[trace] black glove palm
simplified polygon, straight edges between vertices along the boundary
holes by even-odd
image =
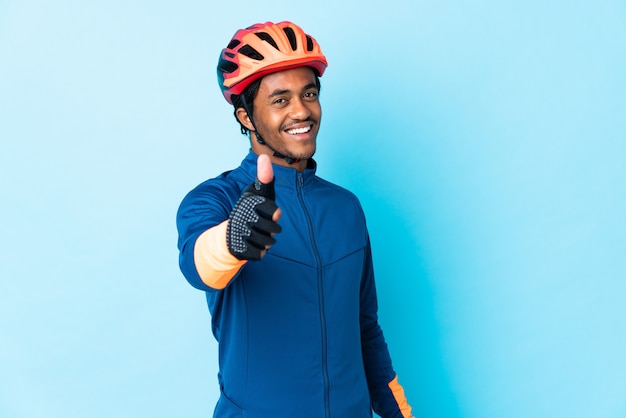
[[[278,208],[274,201],[275,197],[273,181],[267,184],[263,184],[257,179],[251,186],[246,189],[235,205],[230,215],[226,237],[229,250],[235,257],[241,260],[261,260],[262,251],[275,243],[275,239],[270,234],[281,232],[281,227],[271,219]]]

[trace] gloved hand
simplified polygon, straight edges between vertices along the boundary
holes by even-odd
[[[275,203],[274,179],[270,160],[268,156],[262,155],[258,157],[258,179],[246,189],[235,205],[230,215],[226,235],[229,252],[239,260],[260,260],[265,254],[266,250],[274,244],[275,240],[272,236],[281,231],[281,227],[276,223],[280,215],[280,210]]]

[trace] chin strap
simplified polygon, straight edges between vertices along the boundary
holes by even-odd
[[[292,164],[296,163],[300,161],[299,159],[295,159],[284,155],[280,153],[276,150],[263,139],[260,134],[253,119],[252,114],[250,111],[244,95],[242,93],[241,98],[243,106],[254,129],[254,133],[256,137],[257,142],[262,145],[266,146],[273,152],[273,156],[284,159],[288,164]]]

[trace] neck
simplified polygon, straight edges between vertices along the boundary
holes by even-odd
[[[276,151],[270,146],[266,142],[260,143],[258,142],[255,133],[251,131],[251,144],[252,150],[255,154],[259,155],[264,154],[269,156],[272,163],[284,167],[293,168],[299,172],[303,172],[307,167],[308,163],[308,159],[301,159],[297,160],[289,159],[291,161],[287,161],[282,155],[275,155]]]

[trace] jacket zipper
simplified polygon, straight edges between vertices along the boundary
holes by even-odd
[[[328,369],[327,358],[327,336],[323,282],[322,267],[321,257],[315,239],[313,225],[311,217],[303,199],[303,194],[304,178],[302,173],[297,173],[298,186],[297,189],[299,201],[303,209],[307,223],[312,246],[316,260],[317,266],[318,296],[318,300],[320,312],[320,319],[322,342],[322,367],[324,382],[324,394],[325,418],[331,418],[330,405],[330,389]]]

